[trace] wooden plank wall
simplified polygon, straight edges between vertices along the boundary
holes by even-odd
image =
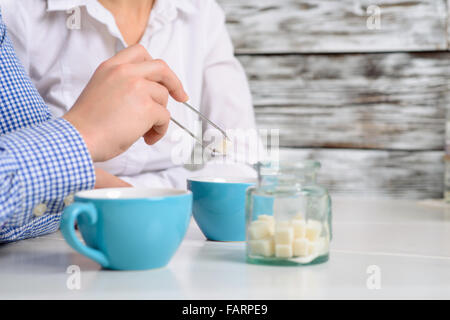
[[[228,25],[239,58],[247,73],[253,94],[258,125],[262,128],[280,128],[282,157],[292,159],[317,159],[324,165],[319,180],[335,194],[358,194],[407,198],[441,198],[443,193],[445,123],[446,109],[450,101],[449,84],[450,67],[449,4],[444,0],[218,0],[226,12]],[[380,29],[373,28],[373,9],[380,10]]]

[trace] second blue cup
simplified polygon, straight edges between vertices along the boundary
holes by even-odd
[[[193,194],[193,215],[199,227],[207,239],[215,241],[245,241],[246,237],[245,205],[246,199],[246,189],[256,184],[256,179],[246,178],[193,178],[188,180],[188,188]]]

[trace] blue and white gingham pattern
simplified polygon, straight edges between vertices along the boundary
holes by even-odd
[[[0,200],[0,243],[33,237],[58,230],[61,213],[64,207],[64,198],[71,193],[92,188],[95,182],[95,175],[92,161],[83,139],[75,128],[63,119],[52,119],[47,107],[26,74],[18,60],[6,32],[6,28],[1,20],[0,12]],[[47,210],[43,216],[37,217],[33,216],[33,209],[40,204],[46,204]]]
[[[17,129],[40,123],[51,118],[49,109],[44,102],[27,75],[22,65],[18,60],[10,40],[7,34],[6,27],[1,19],[1,10],[0,13],[0,72],[0,135],[17,130]]]

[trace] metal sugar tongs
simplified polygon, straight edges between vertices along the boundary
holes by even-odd
[[[198,137],[188,129],[176,120],[171,117],[171,121],[173,122],[192,137],[201,145],[206,149],[208,149],[212,152],[212,156],[223,155],[224,155],[223,152],[219,151],[215,148],[211,148],[211,147],[204,144],[202,139]],[[220,132],[226,140],[231,141],[224,130],[222,129],[212,121],[205,116],[196,109],[186,102],[182,103],[199,116],[200,116],[200,118],[204,120],[210,124]]]

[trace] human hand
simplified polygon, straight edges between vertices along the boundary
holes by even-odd
[[[109,188],[121,188],[132,187],[132,185],[113,175],[101,169],[96,168],[98,169],[95,169],[96,181],[94,188],[96,189]]]
[[[100,65],[73,107],[63,118],[70,122],[80,133],[85,141],[88,149],[94,162],[101,162],[111,159],[127,150],[136,141],[143,136],[147,144],[151,145],[160,140],[166,132],[170,121],[170,114],[166,108],[169,95],[179,102],[187,101],[188,97],[180,81],[171,69],[161,60],[154,60],[141,45],[135,45],[124,50]]]

